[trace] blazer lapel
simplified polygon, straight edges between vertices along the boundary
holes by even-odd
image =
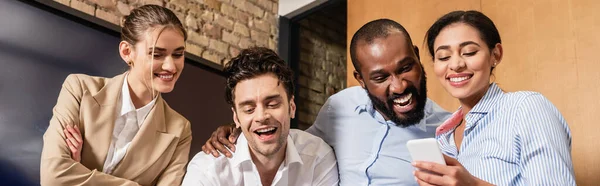
[[[165,108],[164,102],[161,96],[159,95],[153,108],[144,121],[141,128],[133,139],[130,146],[121,162],[113,171],[114,175],[121,175],[126,178],[130,178],[134,179],[144,172],[157,161],[170,146],[176,147],[176,145],[170,145],[176,141],[176,136],[172,134],[166,133]]]
[[[82,163],[91,169],[102,170],[112,138],[113,129],[117,114],[117,106],[120,106],[119,101],[121,97],[121,88],[122,88],[125,75],[122,74],[107,80],[104,86],[95,95],[85,96],[81,103],[81,107],[89,107],[80,109],[82,113],[81,114],[82,123],[85,123],[83,134],[85,140],[83,149],[82,150]]]

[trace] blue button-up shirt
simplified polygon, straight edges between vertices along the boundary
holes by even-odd
[[[552,103],[539,93],[523,91],[519,92],[505,93],[495,84],[491,84],[488,90],[481,100],[467,113],[463,140],[458,152],[455,143],[452,129],[436,137],[443,152],[448,155],[455,158],[473,175],[481,179],[496,185],[575,185],[574,175],[570,153],[571,149],[571,135],[568,125],[558,110]]]
[[[410,165],[412,161],[405,144],[409,140],[423,138],[431,138],[435,136],[436,127],[451,115],[428,98],[425,108],[425,118],[415,125],[405,128],[400,127],[390,121],[386,121],[382,115],[374,109],[372,103],[365,90],[360,87],[350,87],[330,97],[321,109],[314,124],[306,131],[320,137],[334,149],[338,163],[340,178],[340,185],[417,185],[412,172],[415,168]]]

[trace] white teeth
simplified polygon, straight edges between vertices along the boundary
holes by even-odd
[[[275,128],[274,127],[270,127],[270,128],[261,129],[256,131],[257,132],[263,133],[268,132],[275,130]]]
[[[465,80],[470,79],[470,76],[464,76],[460,77],[457,77],[449,78],[451,82],[460,82]]]
[[[159,78],[164,79],[169,79],[173,78],[173,74],[168,74],[170,75],[159,75],[158,74]]]
[[[410,100],[412,97],[412,93],[409,93],[403,97],[398,98],[393,100],[394,103],[399,104],[407,104]]]

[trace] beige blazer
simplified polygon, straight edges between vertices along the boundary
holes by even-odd
[[[40,178],[41,185],[164,185],[180,185],[185,173],[185,169],[188,159],[192,137],[189,121],[168,106],[159,94],[155,104],[145,120],[142,126],[132,141],[124,157],[114,170],[112,176],[102,172],[110,143],[114,125],[117,115],[117,107],[120,107],[121,91],[124,79],[124,74],[111,78],[95,77],[79,74],[72,74],[67,77],[62,87],[48,128],[43,137],[44,142],[41,158]],[[80,163],[73,160],[65,140],[63,129],[68,125],[78,125],[83,137],[83,145]]]

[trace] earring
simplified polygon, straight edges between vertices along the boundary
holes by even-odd
[[[132,62],[131,60],[127,62],[128,65],[132,67],[133,67],[133,60]]]
[[[493,67],[496,67],[497,65],[496,61],[495,63],[494,61]]]

